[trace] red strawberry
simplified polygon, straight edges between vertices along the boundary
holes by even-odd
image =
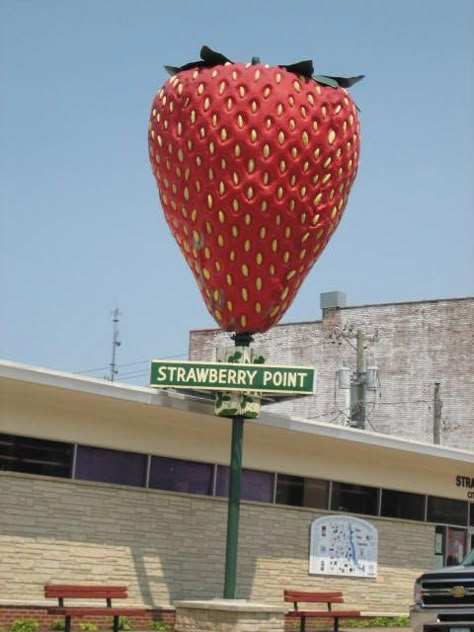
[[[292,67],[270,67],[259,63],[249,64],[233,63],[204,46],[201,52],[203,60],[174,70],[176,74],[165,84],[154,99],[149,127],[149,152],[166,219],[197,281],[209,311],[223,329],[236,332],[265,332],[281,318],[292,302],[300,285],[320,255],[341,219],[357,170],[359,154],[359,121],[356,107],[345,89],[361,77],[346,79],[322,77],[312,78],[312,62],[303,62]]]

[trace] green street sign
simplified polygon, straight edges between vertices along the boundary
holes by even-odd
[[[236,391],[243,392],[260,392],[298,394],[306,394],[310,395],[314,393],[314,386],[315,372],[313,368],[303,367],[278,366],[255,364],[216,363],[165,361],[153,360],[151,364],[151,373],[150,386],[160,388]]]

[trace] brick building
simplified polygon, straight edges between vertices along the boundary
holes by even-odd
[[[344,365],[356,369],[355,333],[359,330],[365,335],[365,358],[368,366],[377,366],[376,388],[367,390],[366,411],[366,429],[374,432],[399,436],[432,444],[436,433],[435,384],[439,384],[440,409],[438,437],[441,445],[474,450],[474,298],[464,298],[375,305],[345,306],[344,294],[334,292],[322,296],[322,320],[278,325],[264,335],[256,335],[254,344],[262,348],[269,364],[316,366],[318,376],[315,396],[269,405],[265,411],[295,416],[309,420],[345,426],[351,424],[349,391],[338,387],[337,371]],[[232,344],[229,335],[216,330],[191,331],[190,342],[190,360],[215,360],[217,345]]]
[[[53,621],[45,616],[44,583],[123,583],[129,586],[132,605],[145,604],[151,616],[168,613],[178,599],[207,599],[222,595],[231,422],[214,416],[213,405],[196,397],[92,379],[0,361],[0,625],[33,615],[46,627]],[[245,423],[237,591],[237,597],[281,605],[283,588],[344,591],[347,606],[369,613],[407,613],[415,579],[424,570],[459,558],[474,545],[474,490],[460,482],[474,482],[472,448],[460,449],[315,421],[301,420],[273,410]],[[372,566],[366,576],[352,576],[343,568],[327,570],[319,536],[310,535],[320,519],[354,524],[361,519],[378,534],[378,545],[372,539]],[[301,353],[311,347],[309,335],[299,337]],[[344,553],[339,559],[351,566]]]

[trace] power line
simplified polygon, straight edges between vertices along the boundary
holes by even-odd
[[[409,405],[416,404],[432,404],[432,402],[427,400],[413,400],[411,401],[400,401],[392,402],[380,401],[376,403],[379,405],[404,405],[411,404]]]
[[[109,369],[109,366],[105,366],[103,367],[98,367],[93,369],[89,369],[77,371],[73,371],[73,373],[78,374],[94,373],[100,371],[105,371]]]
[[[139,371],[141,372],[134,372],[122,374],[121,375],[120,377],[122,381],[125,379],[135,378],[148,375],[148,372],[144,371]]]
[[[145,360],[138,361],[127,363],[117,363],[116,366],[119,370],[126,367],[134,366],[142,364],[150,364],[150,358]],[[101,371],[105,371],[109,369],[110,365],[108,366],[86,369],[73,372],[76,374],[80,374],[93,373]],[[185,353],[181,353],[179,354],[169,355],[161,354],[157,354],[166,359],[171,359],[185,357],[188,355]]]

